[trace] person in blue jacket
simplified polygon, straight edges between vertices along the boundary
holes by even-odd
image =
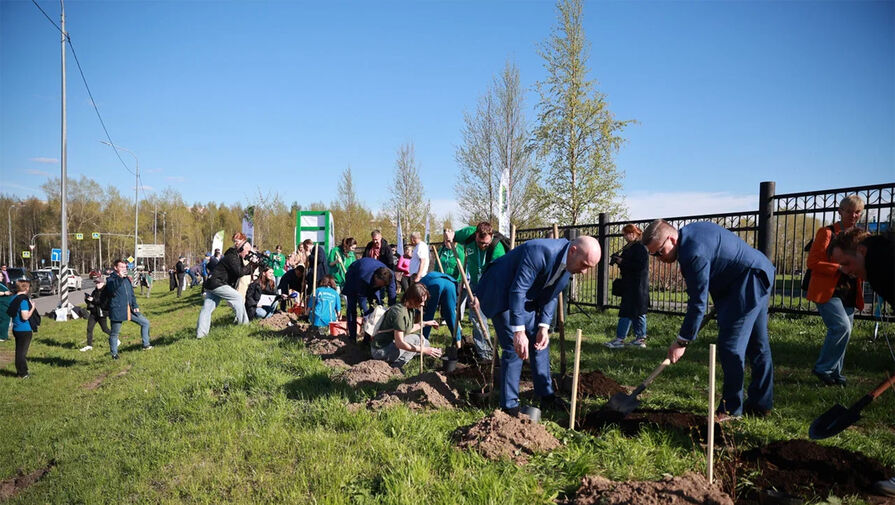
[[[308,304],[311,324],[316,327],[319,334],[328,334],[330,323],[338,321],[341,310],[341,299],[339,294],[336,289],[335,278],[331,275],[325,275],[318,283],[314,296],[310,297]]]
[[[389,306],[396,304],[396,286],[394,276],[390,268],[382,262],[372,258],[361,258],[350,265],[345,275],[345,283],[342,289],[342,295],[346,296],[347,304],[348,331],[351,341],[356,342],[357,336],[357,310],[359,305],[363,315],[367,315],[372,309],[368,307],[368,299],[375,299],[380,305],[382,302],[381,291],[383,287],[387,288]],[[363,344],[370,345],[369,337],[365,336]]]
[[[598,264],[602,253],[599,244],[593,237],[582,236],[571,242],[565,239],[539,239],[527,241],[492,263],[481,278],[471,304],[473,311],[479,306],[486,317],[491,318],[502,350],[499,383],[501,408],[513,415],[519,412],[518,390],[523,360],[530,358],[535,392],[541,399],[541,410],[559,407],[561,402],[553,393],[549,360],[549,330],[557,305],[557,297],[569,283],[572,274],[584,273]]]
[[[142,346],[143,350],[151,349],[150,338],[150,321],[141,313],[137,303],[131,282],[127,275],[127,263],[121,259],[116,259],[113,265],[115,269],[108,278],[104,290],[104,297],[109,300],[109,317],[111,324],[109,339],[111,355],[113,359],[118,359],[119,334],[124,321],[132,321],[141,327]]]
[[[733,233],[714,223],[698,222],[687,225],[678,230],[663,220],[656,220],[647,227],[641,239],[649,253],[665,263],[678,262],[688,296],[687,311],[678,335],[668,350],[668,358],[674,363],[682,357],[687,347],[696,337],[711,295],[717,314],[719,330],[717,343],[724,380],[720,405],[717,410],[717,418],[719,422],[746,415],[766,416],[773,407],[773,367],[767,327],[769,298],[774,285],[775,269],[769,259]],[[748,399],[743,400],[744,370],[746,359],[751,365],[751,382],[748,388]]]
[[[433,320],[437,308],[442,319],[446,321],[450,334],[454,335],[455,341],[460,341],[460,334],[455,326],[458,286],[456,278],[437,271],[432,271],[418,281],[427,288],[429,295],[424,307],[423,316],[425,320]],[[426,326],[422,331],[427,340],[431,332],[432,326]]]

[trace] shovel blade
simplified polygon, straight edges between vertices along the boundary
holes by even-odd
[[[602,409],[605,412],[614,412],[621,415],[622,417],[626,416],[635,410],[639,406],[640,402],[636,396],[619,392],[612,396]]]
[[[816,418],[809,427],[809,437],[813,440],[825,439],[835,435],[841,432],[856,422],[861,418],[858,411],[837,404]]]

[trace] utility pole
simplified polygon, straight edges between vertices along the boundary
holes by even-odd
[[[11,203],[8,209],[8,223],[9,227],[8,231],[9,235],[9,266],[11,269],[14,265],[13,240],[12,237],[11,214],[12,209],[18,206],[18,204]]]
[[[133,156],[135,160],[135,204],[134,247],[133,251],[134,263],[134,267],[136,270],[138,255],[137,257],[138,235],[139,213],[139,200],[138,196],[140,187],[139,182],[139,161],[136,155],[129,149],[116,145],[109,142],[100,140],[100,143],[108,145],[116,149],[127,152]]]
[[[67,133],[66,78],[66,49],[67,35],[65,28],[64,0],[60,0],[61,10],[61,261],[60,276],[58,280],[60,297],[59,308],[68,309],[68,258],[67,205]]]

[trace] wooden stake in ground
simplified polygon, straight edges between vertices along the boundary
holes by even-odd
[[[709,390],[708,413],[707,448],[707,476],[710,486],[713,482],[713,461],[714,433],[715,417],[714,413],[715,395],[715,372],[716,350],[716,344],[709,344]]]
[[[516,233],[516,226],[512,224],[511,223],[510,240],[510,250],[514,249],[515,247]]]
[[[558,312],[558,327],[560,350],[560,375],[562,378],[566,378],[567,368],[567,364],[565,348],[565,336],[564,325],[565,321],[564,304],[564,299],[563,294],[561,291],[558,296],[557,308]],[[555,222],[553,225],[553,239],[559,239],[558,226]]]
[[[582,329],[577,329],[575,351],[573,370],[573,377],[571,397],[570,422],[569,429],[574,430],[576,417],[577,396],[579,376],[580,355],[582,336]]]
[[[420,374],[424,373],[423,372],[424,366],[424,360],[425,352],[424,354],[425,346],[425,339],[423,331],[423,308],[425,304],[419,308],[420,314],[419,318],[420,328],[420,365]]]
[[[439,270],[442,274],[444,271],[443,265],[438,254],[437,248],[433,245],[432,244],[431,248],[433,252],[436,259]]]

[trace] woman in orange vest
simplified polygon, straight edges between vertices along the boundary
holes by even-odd
[[[854,313],[863,309],[863,279],[849,276],[841,270],[841,266],[830,259],[827,248],[835,234],[855,228],[864,210],[864,201],[857,195],[851,195],[842,200],[839,205],[840,220],[832,225],[820,228],[815,235],[807,260],[807,267],[811,274],[806,298],[816,303],[820,315],[827,328],[827,334],[818,358],[812,371],[825,386],[845,385],[846,380],[842,373],[845,352],[851,335]]]

